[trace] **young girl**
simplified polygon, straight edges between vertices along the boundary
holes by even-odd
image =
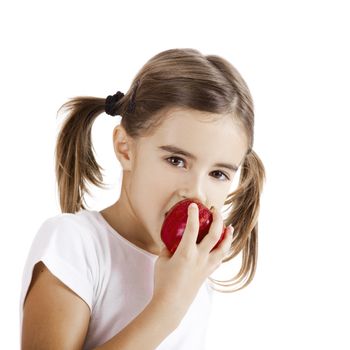
[[[236,69],[225,59],[212,55],[205,56],[195,49],[171,49],[155,55],[140,69],[127,93],[118,92],[105,98],[76,97],[62,105],[70,112],[59,133],[56,148],[56,173],[62,213],[43,222],[32,243],[23,273],[20,307],[22,349],[125,349],[203,350],[213,290],[224,292],[236,291],[250,284],[256,269],[259,202],[265,176],[263,164],[252,149],[254,118],[252,98],[245,82]],[[86,210],[84,198],[88,182],[98,186],[103,186],[100,168],[94,157],[91,141],[91,128],[96,117],[104,112],[112,116],[121,115],[121,123],[113,131],[114,150],[123,170],[120,198],[112,205],[100,211]],[[161,240],[160,231],[165,215],[172,206],[185,198],[198,200],[213,211],[213,220],[209,232],[200,243],[196,244],[199,223],[197,205],[189,207],[186,227],[182,240],[172,256]],[[234,258],[242,251],[242,267],[237,275],[228,281],[213,280],[210,276],[221,264]],[[220,238],[223,224],[233,226],[218,247],[212,250]],[[239,167],[241,171],[238,188],[232,193],[228,192]],[[232,210],[224,221],[221,215],[221,209],[228,204]]]

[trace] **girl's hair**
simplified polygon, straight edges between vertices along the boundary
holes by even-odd
[[[165,111],[174,107],[179,107],[220,114],[229,114],[243,127],[248,141],[248,150],[242,163],[238,187],[235,191],[229,194],[225,202],[230,211],[224,225],[233,224],[235,236],[230,253],[222,262],[227,262],[242,252],[242,263],[239,272],[229,281],[220,281],[209,277],[211,288],[221,292],[233,292],[242,289],[252,281],[256,270],[258,246],[258,217],[260,205],[260,199],[265,179],[265,169],[259,157],[253,150],[254,117],[253,102],[247,85],[239,73],[227,60],[215,55],[205,55],[194,49],[168,49],[155,55],[138,72],[126,94],[115,103],[115,114],[122,116],[121,123],[128,135],[134,138],[149,135],[160,122]],[[105,99],[88,96],[80,96],[71,99],[60,107],[70,112],[59,132],[55,153],[55,165],[61,212],[75,213],[85,208],[84,193],[90,193],[87,187],[88,182],[99,187],[104,187],[101,168],[95,159],[91,139],[91,128],[96,117],[105,111]]]

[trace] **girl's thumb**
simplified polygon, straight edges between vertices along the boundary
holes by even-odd
[[[159,257],[169,257],[171,256],[170,252],[166,246],[164,245],[159,254]]]

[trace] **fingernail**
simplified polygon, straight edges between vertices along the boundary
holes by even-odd
[[[197,207],[196,203],[192,203],[188,206],[191,208],[196,208]]]

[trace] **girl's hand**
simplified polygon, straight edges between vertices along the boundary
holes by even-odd
[[[220,213],[214,207],[213,214],[213,220],[208,233],[198,245],[196,242],[199,229],[199,219],[198,206],[193,202],[188,208],[188,217],[185,230],[182,238],[175,252],[172,256],[166,247],[163,248],[155,264],[154,277],[154,289],[152,301],[164,303],[169,309],[169,313],[174,317],[178,317],[178,323],[183,318],[187,310],[193,301],[199,289],[209,275],[210,276],[219,266],[231,247],[233,229],[230,225],[225,232],[225,237],[217,248],[210,253],[212,249],[219,240],[221,235],[223,225],[223,221]]]

